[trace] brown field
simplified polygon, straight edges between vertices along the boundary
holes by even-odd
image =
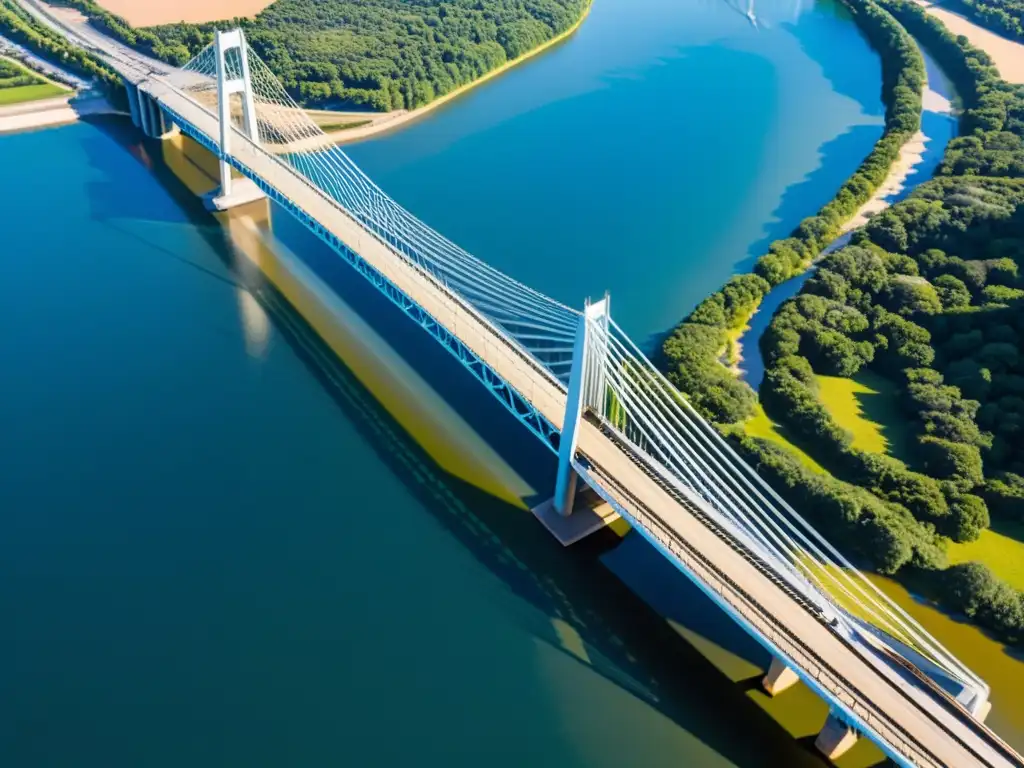
[[[98,0],[99,4],[109,11],[125,18],[131,25],[140,27],[185,21],[190,22],[200,22],[215,21],[244,16],[252,16],[271,4],[272,0]]]

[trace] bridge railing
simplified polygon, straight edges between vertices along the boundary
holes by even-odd
[[[311,180],[273,153],[267,151],[236,127],[232,125],[232,139],[234,151],[239,155],[249,154],[257,156],[264,161],[271,161],[279,171],[286,173],[291,179],[303,185],[304,189],[345,218],[357,232],[357,237],[367,236],[398,258],[416,275],[417,279],[424,281],[484,327],[512,353],[526,368],[529,373],[537,375],[558,392],[564,395],[567,386],[514,338],[510,336],[467,300],[437,277],[356,220],[337,200],[323,191]],[[212,120],[217,121],[218,117],[209,107],[194,99],[160,76],[152,76],[153,80],[162,84]],[[358,252],[362,247],[362,242],[358,241],[345,244]],[[233,161],[241,165],[246,165],[239,157],[231,157]],[[250,174],[257,175],[250,167],[246,166]],[[266,183],[273,185],[270,179],[262,179]],[[298,207],[302,207],[298,201],[293,201]],[[212,140],[216,141],[215,137],[207,136]]]
[[[794,671],[860,731],[869,731],[888,744],[894,758],[902,758],[914,765],[942,768],[945,764],[882,710],[855,685],[833,669],[781,621],[693,547],[631,492],[619,483],[590,456],[582,454],[585,462],[578,469],[592,487],[650,541],[684,566],[693,581],[750,630],[752,636],[761,638],[770,651],[785,659]],[[852,652],[863,658],[857,648],[836,635]],[[907,702],[929,714],[913,700]],[[719,538],[727,538],[727,534],[719,530]]]

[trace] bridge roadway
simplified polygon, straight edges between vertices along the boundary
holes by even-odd
[[[884,675],[860,647],[854,646],[834,631],[809,606],[771,576],[723,532],[708,525],[697,500],[670,495],[652,476],[649,460],[615,441],[591,420],[583,422],[579,438],[580,470],[598,489],[667,550],[768,642],[826,698],[834,697],[851,709],[868,729],[906,759],[920,766],[1010,766],[1023,764],[989,730],[969,717],[944,695],[920,696],[896,674]],[[567,396],[547,372],[455,294],[379,240],[306,179],[235,130],[232,140],[232,156],[253,179],[258,178],[297,205],[308,219],[346,245],[454,335],[557,428],[561,428]],[[156,76],[144,88],[163,106],[215,142],[220,130],[217,118]]]
[[[665,488],[649,458],[633,450],[591,418],[580,423],[577,469],[600,494],[615,505],[643,535],[677,562],[742,625],[797,672],[800,678],[901,764],[957,768],[978,765],[997,767],[1024,766],[1024,761],[985,726],[972,718],[949,696],[935,688],[929,693],[908,683],[874,657],[865,646],[856,645],[832,629],[818,613],[703,513],[700,499]],[[300,209],[295,214],[319,234],[342,242],[458,339],[559,430],[564,416],[566,395],[550,374],[454,293],[368,232],[329,197],[292,169],[235,130],[232,140],[232,156],[246,175],[269,186]],[[169,112],[190,124],[190,128],[216,145],[219,129],[217,117],[174,88],[148,60],[133,58],[118,44],[106,59],[135,83],[145,80],[143,88]],[[106,38],[92,30],[88,37],[91,48],[102,47]],[[48,23],[58,29],[65,25],[49,16]],[[76,29],[63,32],[81,40]]]

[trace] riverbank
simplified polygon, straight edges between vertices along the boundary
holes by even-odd
[[[472,82],[468,83],[425,105],[413,110],[398,110],[384,114],[383,119],[375,119],[369,124],[350,129],[325,133],[325,143],[346,144],[364,140],[403,127],[464,95],[473,89],[501,75],[564,41],[577,31],[589,15],[594,1],[589,0],[583,14],[570,28],[523,55],[509,61]],[[343,116],[354,113],[339,113]],[[310,149],[304,145],[303,149]]]
[[[0,134],[11,133],[73,123],[90,116],[108,114],[123,114],[102,97],[75,100],[73,94],[64,97],[9,106],[0,108]]]
[[[928,135],[924,129],[920,130],[904,144],[886,179],[871,197],[842,227],[842,234],[830,243],[816,259],[815,263],[848,243],[856,230],[867,223],[871,217],[886,209],[907,195],[913,188],[931,179],[931,172],[914,179],[919,171],[927,170],[929,157],[942,157],[948,142],[958,133],[954,107],[959,98],[952,84],[942,71],[933,57],[918,42],[918,47],[925,62],[926,80],[923,87],[923,104],[922,126],[931,132],[940,130],[948,120],[952,129],[939,135]],[[731,369],[756,391],[759,387],[764,374],[764,364],[760,348],[760,338],[766,332],[774,314],[783,303],[797,294],[814,272],[813,264],[805,272],[772,288],[763,298],[741,334],[734,341],[742,364]],[[940,119],[933,123],[929,116]]]
[[[985,52],[992,60],[1002,79],[1015,84],[1024,84],[1024,44],[1004,37],[977,24],[958,13],[942,7],[940,3],[926,0],[914,0],[915,3],[925,9],[927,13],[943,23],[953,34],[962,35],[974,46]]]

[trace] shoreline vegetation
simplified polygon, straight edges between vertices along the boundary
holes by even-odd
[[[95,0],[53,0],[56,4],[77,9],[99,30],[147,55],[180,66],[211,42],[216,29],[242,26],[251,45],[301,106],[308,109],[362,112],[373,124],[350,128],[338,137],[355,139],[400,126],[412,120],[525,61],[572,35],[590,12],[592,0],[479,0],[474,4],[409,4],[395,0],[278,0],[253,18],[237,18],[203,24],[182,23],[135,29],[123,19],[103,9]]]
[[[1024,0],[946,0],[943,4],[960,13],[969,20],[995,32],[1001,36],[1024,42]],[[914,0],[923,5],[927,0]],[[957,33],[956,29],[950,27],[950,31]],[[938,7],[938,2],[929,4]]]
[[[41,74],[32,70],[16,60],[0,54],[0,105],[5,106],[32,102],[69,94],[71,89],[55,82]]]
[[[0,33],[47,61],[52,62],[61,69],[74,73],[95,85],[106,97],[110,104],[117,110],[126,109],[127,103],[120,77],[98,57],[73,45],[39,23],[12,0],[0,0]]]
[[[1004,80],[1016,84],[1024,84],[1024,35],[1018,37],[1006,36],[1007,32],[992,24],[984,24],[984,16],[969,14],[967,2],[952,0],[913,0],[931,16],[942,23],[952,34],[965,36],[971,45],[985,52]],[[1020,24],[1024,26],[1024,0],[1020,0],[1021,16]]]
[[[594,0],[586,0],[586,6],[580,18],[568,29],[535,48],[483,75],[479,78],[412,111],[397,113],[384,113],[389,116],[383,120],[371,120],[367,123],[329,132],[326,126],[321,126],[329,140],[336,144],[344,144],[362,140],[400,128],[416,120],[466,94],[475,88],[505,73],[519,65],[559,44],[577,32],[589,14]]]
[[[885,131],[868,156],[832,200],[815,215],[803,220],[790,237],[775,241],[757,261],[752,272],[733,276],[724,287],[700,303],[669,335],[661,349],[660,363],[669,379],[707,416],[720,425],[740,422],[754,415],[756,397],[752,389],[719,362],[749,321],[770,289],[805,272],[831,243],[843,232],[843,227],[866,205],[890,176],[905,147],[919,132],[926,73],[923,58],[914,41],[889,13],[870,0],[862,4],[844,0],[854,19],[882,59],[883,97],[886,107]]]
[[[933,178],[855,232],[850,245],[829,254],[797,296],[780,306],[760,344],[767,365],[759,403],[797,445],[815,445],[815,459],[833,475],[825,480],[810,475],[778,439],[773,446],[753,439],[741,424],[728,429],[739,450],[792,502],[800,505],[827,536],[841,538],[862,561],[882,573],[906,575],[943,609],[961,614],[1005,643],[1024,643],[1024,591],[997,578],[986,564],[951,557],[947,542],[974,543],[996,522],[1002,530],[1017,530],[1024,517],[1024,358],[1020,352],[1024,327],[1024,149],[1024,88],[1001,81],[988,56],[945,28],[934,16],[910,0],[878,0],[931,54],[954,83],[964,102],[960,135],[950,142]],[[859,415],[839,414],[834,376],[850,381],[865,372],[876,376],[875,419],[890,435],[901,435],[902,450],[874,450],[850,428],[867,426]],[[975,552],[998,555],[989,548],[975,548]],[[882,416],[883,400],[893,406]]]

